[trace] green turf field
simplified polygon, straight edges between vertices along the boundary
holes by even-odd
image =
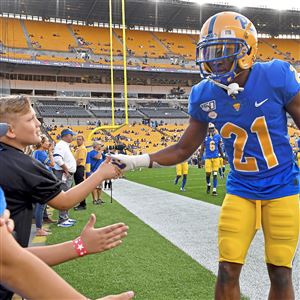
[[[56,267],[54,269],[78,290],[93,299],[109,294],[132,290],[136,291],[136,299],[162,300],[185,299],[193,299],[198,300],[213,299],[215,276],[201,266],[191,258],[157,233],[116,202],[110,203],[108,197],[104,197],[106,202],[103,206],[93,206],[89,198],[88,211],[71,212],[71,217],[79,220],[75,227],[67,228],[52,227],[53,234],[48,238],[48,243],[52,244],[72,239],[79,235],[90,213],[96,212],[98,227],[122,221],[129,225],[129,234],[120,247],[107,252],[78,259]]]
[[[218,196],[206,195],[206,182],[204,169],[199,169],[196,167],[189,167],[189,173],[187,178],[186,191],[181,193],[180,189],[181,183],[181,178],[179,181],[178,185],[174,185],[174,180],[176,176],[176,172],[175,167],[169,167],[167,168],[143,169],[139,170],[126,172],[125,177],[130,180],[143,184],[154,187],[171,192],[179,194],[192,198],[205,201],[217,205],[221,205],[225,194],[225,185],[226,179],[221,179],[218,175],[218,186],[217,188]],[[211,186],[212,184],[212,175],[211,177]]]

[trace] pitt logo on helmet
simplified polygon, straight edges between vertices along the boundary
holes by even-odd
[[[253,64],[257,50],[257,32],[251,21],[241,14],[234,12],[221,12],[209,18],[202,27],[200,35],[200,39],[197,45],[196,62],[199,65],[202,78],[208,78],[226,84],[233,80],[237,74],[243,70],[251,68]]]

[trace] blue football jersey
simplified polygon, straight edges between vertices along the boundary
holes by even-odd
[[[204,141],[205,149],[205,157],[206,159],[217,158],[219,157],[219,151],[218,146],[221,139],[220,135],[219,134],[215,134],[211,135],[210,134],[206,136]]]
[[[244,87],[244,91],[236,95],[235,99],[227,95],[227,92],[210,81],[204,80],[193,87],[189,99],[189,113],[192,118],[207,123],[211,122],[215,124],[223,140],[231,169],[226,184],[228,193],[255,200],[267,200],[291,195],[299,193],[299,169],[295,164],[287,130],[287,120],[285,107],[300,90],[300,83],[297,73],[288,63],[278,60],[274,60],[270,62],[254,64]]]

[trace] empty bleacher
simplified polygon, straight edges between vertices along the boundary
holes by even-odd
[[[59,106],[74,106],[76,105],[76,101],[72,101],[56,100],[40,100],[36,103],[39,105],[45,105],[43,106],[47,105],[54,106],[54,105]]]
[[[112,114],[111,110],[107,109],[103,110],[104,109],[99,110],[91,109],[90,110],[95,117],[100,118],[111,118]],[[128,114],[129,118],[142,118],[145,116],[136,110],[128,110]],[[123,110],[115,110],[115,118],[125,119],[125,111]]]
[[[157,58],[166,55],[166,49],[157,41],[156,41],[151,32],[134,30],[126,30],[126,43],[127,49],[130,49],[133,56],[142,57],[148,57]],[[113,29],[116,33],[120,40],[122,40],[122,30],[118,29]]]
[[[109,28],[102,28],[90,26],[69,25],[58,23],[13,19],[11,18],[0,18],[0,43],[3,47],[0,57],[13,59],[36,60],[54,62],[66,62],[83,63],[87,61],[93,63],[106,65],[110,65],[110,32]],[[167,32],[154,32],[126,29],[126,40],[128,65],[142,67],[142,69],[152,68],[195,69],[194,58],[195,60],[195,46],[198,40],[198,35],[173,33]],[[257,58],[261,61],[266,61],[274,59],[280,59],[296,63],[296,69],[300,62],[300,41],[291,39],[264,38],[259,40],[258,51]],[[122,30],[114,28],[112,31],[114,65],[119,66],[123,65],[123,61]],[[85,50],[90,49],[89,57],[85,59],[81,58],[80,50]],[[20,48],[24,48],[24,53],[20,52]],[[5,49],[5,47],[10,47],[10,49]]]
[[[155,36],[168,48],[171,53],[177,55],[182,56],[189,60],[194,60],[195,58],[195,42],[190,35],[186,34],[181,34],[162,32],[155,32]]]
[[[5,53],[0,53],[0,57],[11,59],[16,59],[31,60],[32,58],[33,57],[29,54],[20,53],[12,52],[3,52]]]
[[[20,24],[21,21],[17,19],[5,18],[0,18],[0,44],[2,44],[8,47],[15,48],[28,48],[28,47],[25,36],[22,29],[21,22]]]
[[[188,115],[180,110],[169,108],[159,108],[161,109],[153,108],[140,108],[139,110],[145,115],[150,118],[160,118],[164,119],[175,118],[188,118]]]
[[[111,108],[112,106],[112,102],[110,101],[92,101],[90,102],[89,102],[92,109],[96,109],[96,108],[100,109],[104,109]],[[115,101],[114,103],[114,107],[124,107],[124,101],[122,102],[117,102]]]
[[[290,60],[295,61],[300,61],[300,45],[299,41],[295,40],[283,39],[275,39],[273,40],[275,49],[279,51],[284,54],[286,58],[290,58]]]
[[[87,110],[86,111],[83,107],[65,106],[63,107],[55,105],[55,106],[46,105],[44,106],[36,106],[37,109],[41,117],[51,117],[64,118],[62,117],[71,118],[78,118],[91,117]]]
[[[92,50],[95,54],[110,55],[110,33],[108,28],[101,28],[95,27],[81,26],[71,25],[73,31],[78,40],[80,47],[84,48],[88,48]],[[113,55],[122,55],[122,45],[113,34]]]
[[[31,43],[32,47],[36,49],[48,50],[59,51],[70,51],[70,47],[76,47],[77,45],[76,41],[68,29],[67,25],[63,24],[55,23],[44,22],[32,21],[24,21]]]

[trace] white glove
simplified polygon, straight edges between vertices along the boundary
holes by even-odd
[[[112,159],[112,163],[116,164],[119,168],[125,171],[131,170],[134,169],[141,167],[149,167],[150,165],[150,157],[148,154],[138,155],[133,155],[115,154],[109,154],[109,155]]]

